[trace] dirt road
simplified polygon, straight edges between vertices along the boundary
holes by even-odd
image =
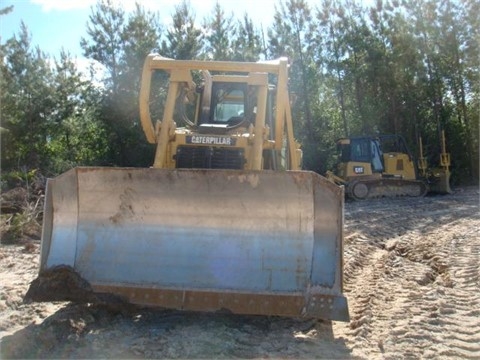
[[[31,280],[36,277],[40,245],[0,246],[0,342],[2,358],[282,358],[353,358],[370,359],[437,358],[480,359],[480,225],[479,192],[477,188],[459,188],[452,195],[428,197],[417,199],[404,198],[361,202],[347,202],[345,212],[345,292],[349,302],[351,323],[317,322],[312,320],[146,310],[113,311],[97,306],[72,305],[67,303],[45,304],[23,304],[22,299]]]

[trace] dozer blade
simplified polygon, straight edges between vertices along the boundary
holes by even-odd
[[[26,298],[35,301],[67,300],[81,302],[117,300],[140,305],[199,311],[229,311],[234,313],[309,317],[348,321],[347,300],[342,294],[343,189],[314,173],[305,171],[287,172],[216,170],[181,170],[118,168],[76,168],[48,181],[47,188],[41,250],[40,276],[32,282]]]
[[[437,168],[432,170],[432,177],[429,178],[429,186],[430,192],[434,193],[443,194],[452,194],[453,192],[450,186],[450,172],[451,171],[439,168]]]

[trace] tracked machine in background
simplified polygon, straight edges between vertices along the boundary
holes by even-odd
[[[47,182],[39,277],[31,285],[26,298],[36,301],[68,300],[90,302],[120,302],[185,310],[222,311],[244,314],[299,316],[347,321],[348,317],[347,301],[342,293],[343,269],[343,188],[312,172],[301,171],[301,151],[294,137],[287,83],[287,59],[261,63],[202,61],[178,61],[150,54],[144,64],[140,95],[141,122],[148,141],[157,144],[153,168],[75,168]],[[151,82],[158,71],[169,78],[161,121],[152,122],[153,102],[161,98]]]
[[[421,139],[419,139],[420,147],[420,156],[417,164],[406,144],[404,138],[398,135],[386,135],[343,138],[337,141],[339,161],[335,172],[327,171],[327,177],[333,182],[345,186],[347,196],[356,200],[361,200],[371,198],[404,196],[419,197],[423,196],[429,192],[450,193],[450,157],[446,150],[444,134],[442,130],[442,151],[440,157],[440,165],[436,168],[429,169],[426,160],[423,156],[423,151]]]

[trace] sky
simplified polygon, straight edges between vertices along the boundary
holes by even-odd
[[[52,56],[57,57],[63,47],[73,57],[82,58],[82,51],[79,44],[82,37],[87,38],[86,27],[92,7],[96,6],[97,0],[0,0],[0,10],[14,4],[14,10],[6,15],[0,16],[0,40],[2,44],[14,35],[19,33],[21,21],[25,23],[31,35],[31,42],[33,46],[38,45],[41,50]],[[273,21],[274,7],[278,0],[218,0],[227,15],[232,13],[235,18],[241,19],[246,11],[257,26],[262,25],[265,30]],[[147,9],[158,13],[162,24],[169,24],[176,7],[182,0],[140,0],[139,2]],[[200,22],[211,12],[217,0],[190,0],[190,4],[196,15],[196,20]],[[135,0],[115,0],[128,12],[134,8]],[[314,4],[317,0],[307,0]]]

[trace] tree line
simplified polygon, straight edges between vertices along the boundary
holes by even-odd
[[[304,151],[304,168],[324,173],[335,165],[335,142],[339,137],[390,133],[404,135],[414,155],[418,153],[418,137],[422,136],[425,153],[432,164],[438,162],[441,130],[445,131],[448,150],[451,154],[453,183],[478,181],[479,163],[480,75],[479,56],[480,2],[473,0],[379,0],[368,7],[355,0],[321,0],[314,6],[304,0],[278,0],[268,29],[255,24],[246,12],[240,17],[227,13],[218,2],[204,19],[198,19],[188,0],[177,4],[168,24],[159,23],[166,14],[150,11],[138,4],[130,14],[110,0],[100,0],[92,8],[86,28],[86,36],[80,43],[84,56],[101,64],[104,70],[104,78],[100,83],[77,68],[71,55],[62,51],[58,57],[52,57],[37,47],[32,47],[28,24],[22,24],[18,33],[0,45],[1,67],[1,163],[3,174],[20,169],[38,169],[48,176],[53,176],[77,165],[130,166],[149,167],[153,162],[154,149],[146,142],[139,122],[138,95],[141,71],[146,55],[154,51],[173,59],[256,61],[288,56],[290,65],[290,90],[296,99],[292,107],[296,136]],[[12,8],[0,9],[0,16],[7,16]]]

